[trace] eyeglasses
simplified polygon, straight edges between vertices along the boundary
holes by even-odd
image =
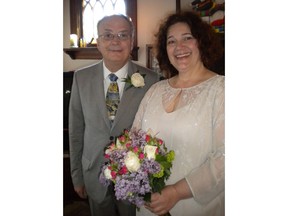
[[[106,41],[110,41],[114,40],[115,37],[121,41],[125,41],[129,39],[131,36],[130,34],[124,33],[119,33],[115,34],[109,33],[105,33],[101,35],[99,35],[99,38],[103,38]]]

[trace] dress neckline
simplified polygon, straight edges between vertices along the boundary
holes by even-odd
[[[178,88],[172,87],[169,81],[169,79],[167,79],[167,84],[169,87],[170,88],[174,90],[189,90],[205,83],[208,82],[213,79],[221,75],[217,74],[199,83],[197,83],[197,84],[190,87],[182,88]]]

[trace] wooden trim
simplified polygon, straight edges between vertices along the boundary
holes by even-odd
[[[176,13],[179,13],[181,10],[181,5],[180,0],[176,0]]]
[[[86,47],[84,48],[64,48],[64,52],[71,57],[71,59],[75,60],[76,59],[102,59],[102,55],[98,49],[97,47]],[[138,61],[138,53],[139,47],[134,47],[132,51],[131,56],[132,60]]]
[[[89,47],[85,48],[65,48],[64,51],[67,54],[74,60],[75,59],[101,59],[102,57],[101,53],[99,52],[98,48],[94,47]]]
[[[133,46],[136,47],[137,47],[138,42],[137,39],[137,0],[125,0],[126,7],[126,11],[127,15],[131,18],[135,28],[135,33],[134,42]]]
[[[83,37],[83,30],[81,25],[82,21],[82,1],[76,0],[70,0],[70,28],[71,34],[77,34],[79,39]]]
[[[152,69],[152,51],[153,47],[152,44],[146,44],[146,67]]]

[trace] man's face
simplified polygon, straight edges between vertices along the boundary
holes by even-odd
[[[107,67],[114,67],[117,65],[122,68],[126,63],[130,56],[130,53],[133,46],[133,41],[129,24],[123,17],[113,16],[101,22],[99,26],[98,33],[97,46],[103,57],[104,62]]]

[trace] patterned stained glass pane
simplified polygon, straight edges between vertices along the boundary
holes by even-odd
[[[108,15],[120,13],[122,14],[126,14],[126,10],[125,1],[123,0],[83,0],[82,4],[83,22],[83,36],[85,40],[89,43],[93,38],[96,39],[97,37],[97,24],[98,22],[103,16]]]

